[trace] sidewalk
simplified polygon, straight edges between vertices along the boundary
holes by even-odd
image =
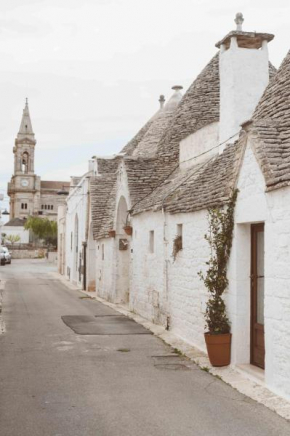
[[[212,367],[206,354],[179,338],[171,332],[166,330],[163,326],[156,325],[138,315],[131,312],[125,307],[117,304],[111,303],[97,296],[95,292],[90,292],[84,291],[67,281],[64,277],[57,273],[51,273],[63,283],[67,287],[72,290],[77,290],[105,305],[132,319],[143,326],[166,343],[174,348],[197,364],[201,369],[212,374],[213,376],[217,377],[241,393],[263,405],[275,412],[280,416],[290,421],[290,402],[274,393],[264,386],[263,377],[260,376],[259,370],[250,369],[250,365],[246,365],[239,367],[232,366],[220,368]]]

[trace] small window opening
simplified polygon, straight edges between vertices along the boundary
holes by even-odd
[[[104,260],[105,254],[105,248],[103,243],[102,245],[102,260]]]
[[[150,253],[154,253],[154,232],[153,230],[149,232],[149,251]]]
[[[182,250],[183,240],[183,225],[181,224],[177,224],[177,235],[180,239],[181,243],[180,241],[181,248]]]

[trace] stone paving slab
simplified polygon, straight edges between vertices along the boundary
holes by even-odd
[[[121,315],[88,316],[80,315],[69,315],[67,316],[62,316],[63,322],[69,327],[77,334],[82,335],[130,335],[151,334],[151,332],[149,331],[139,324],[138,324],[133,320],[125,316]]]

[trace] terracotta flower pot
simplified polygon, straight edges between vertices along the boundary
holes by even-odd
[[[125,225],[124,230],[126,234],[131,236],[132,234],[132,230],[133,232],[132,226],[128,226],[130,225],[126,226]]]
[[[109,230],[108,234],[109,232],[109,237],[110,237],[114,238],[116,234],[116,231],[114,230]]]
[[[204,335],[210,362],[212,365],[217,367],[226,366],[230,364],[231,356],[231,333],[225,334],[217,334],[217,335],[206,333]]]

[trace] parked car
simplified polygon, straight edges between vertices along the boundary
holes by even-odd
[[[4,247],[0,247],[0,265],[3,266],[6,264],[5,252],[3,248]]]
[[[7,264],[11,264],[11,259],[12,257],[7,247],[2,247],[4,251],[5,257],[5,263]]]

